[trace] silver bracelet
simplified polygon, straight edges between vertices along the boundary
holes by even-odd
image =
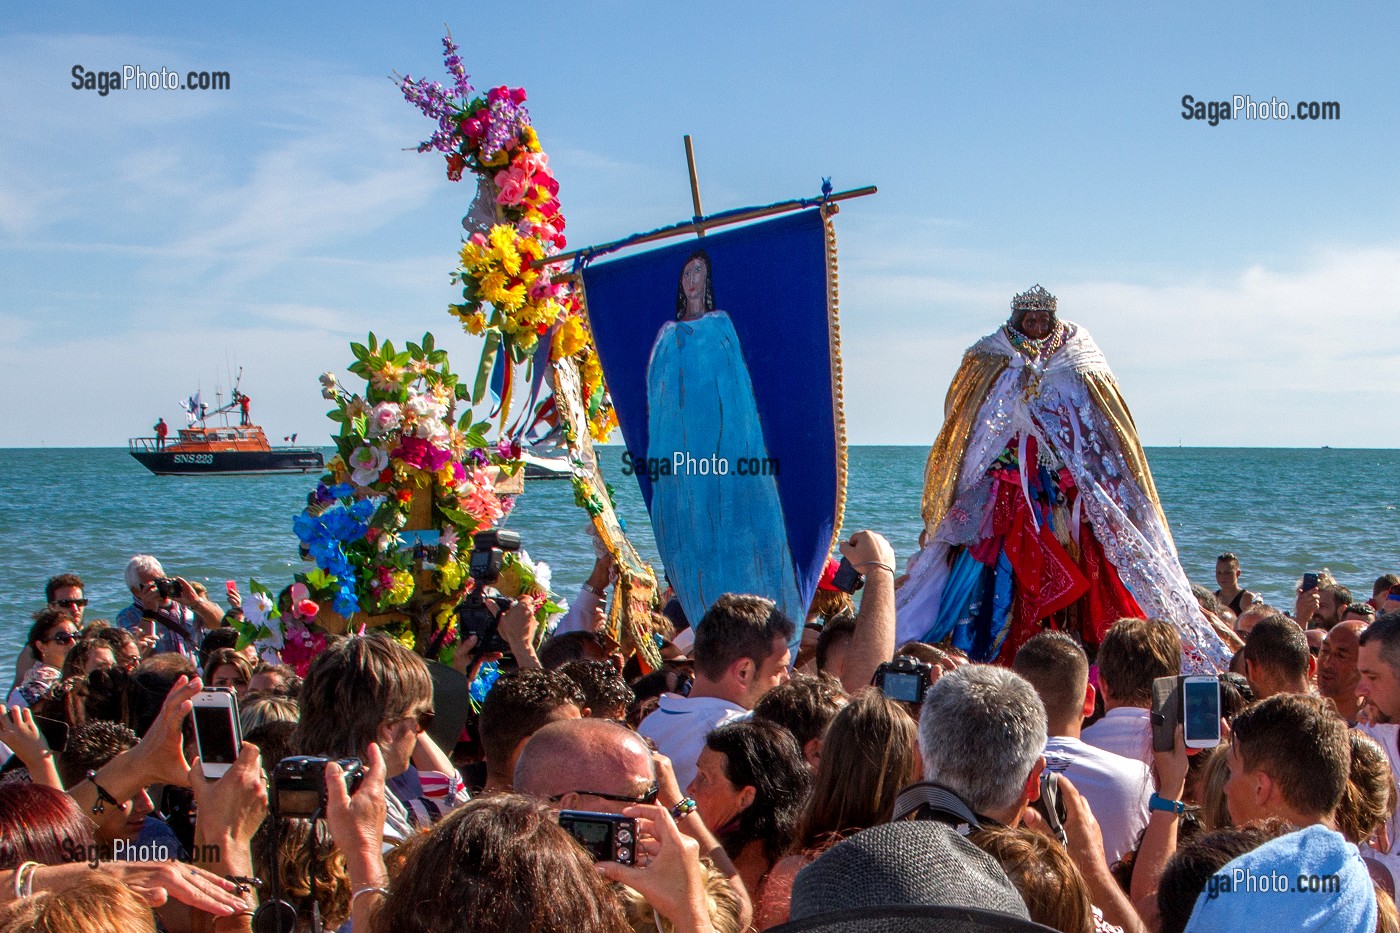
[[[32,895],[33,876],[39,865],[37,861],[25,861],[16,870],[13,889],[16,900],[28,897]]]
[[[360,896],[369,893],[378,893],[388,898],[390,892],[388,888],[381,886],[364,886],[353,891],[350,900],[352,909],[355,902]]]

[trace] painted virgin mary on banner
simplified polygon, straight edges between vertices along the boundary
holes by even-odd
[[[1011,321],[969,348],[947,394],[944,423],[928,458],[923,498],[924,545],[909,563],[909,579],[897,594],[898,638],[935,642],[949,639],[976,660],[1009,660],[1019,646],[1044,627],[1068,631],[1093,648],[1119,617],[1152,617],[1171,621],[1182,634],[1184,672],[1226,670],[1230,655],[1200,611],[1178,557],[1131,414],[1101,351],[1084,328],[1057,318],[1057,299],[1038,285],[1013,299]]]

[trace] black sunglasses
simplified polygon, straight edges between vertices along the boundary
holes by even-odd
[[[593,791],[579,790],[571,792],[583,796],[593,796],[609,801],[633,804],[653,804],[657,799],[659,792],[658,784],[653,783],[642,796],[638,797],[603,793]],[[557,802],[568,794],[567,793],[555,795],[549,798],[549,802]]]
[[[78,633],[68,632],[63,632],[42,640],[43,642],[71,645],[76,643],[80,637]]]
[[[62,606],[72,608],[85,607],[89,604],[89,600],[85,598],[73,599],[55,600],[56,604]]]

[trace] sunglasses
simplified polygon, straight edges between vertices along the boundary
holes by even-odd
[[[56,605],[63,606],[70,608],[76,608],[85,607],[89,604],[89,600],[84,597],[79,599],[67,599],[55,601]]]
[[[80,637],[78,633],[70,632],[63,632],[42,640],[43,642],[71,645],[76,643]]]
[[[655,802],[659,793],[659,787],[654,782],[641,797],[610,794],[600,792],[581,790],[573,791],[573,793],[583,796],[592,796],[609,801],[633,804],[651,804]],[[549,798],[549,802],[557,802],[568,793],[555,795]]]

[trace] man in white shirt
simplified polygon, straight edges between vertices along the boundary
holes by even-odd
[[[1043,632],[1028,640],[1016,653],[1012,669],[1030,682],[1045,705],[1048,737],[1044,752],[1047,769],[1066,775],[1087,801],[1101,828],[1106,862],[1111,866],[1137,847],[1140,836],[1148,823],[1148,806],[1153,786],[1150,771],[1143,762],[1088,745],[1080,739],[1083,720],[1094,708],[1095,690],[1088,682],[1088,662],[1083,650],[1072,638],[1058,632]]]
[[[686,788],[696,775],[696,763],[709,732],[723,724],[746,716],[764,692],[786,681],[791,657],[788,645],[796,627],[771,600],[752,595],[724,594],[712,604],[696,628],[694,651],[695,676],[688,695],[663,694],[656,710],[643,720],[637,732],[654,742],[657,750],[671,759],[679,787]]]
[[[1105,635],[1098,653],[1099,687],[1103,696],[1106,713],[1102,719],[1083,730],[1081,738],[1089,745],[1152,765],[1151,707],[1153,681],[1158,677],[1179,676],[1181,668],[1181,641],[1177,630],[1171,623],[1155,620],[1124,618],[1115,623]]]

